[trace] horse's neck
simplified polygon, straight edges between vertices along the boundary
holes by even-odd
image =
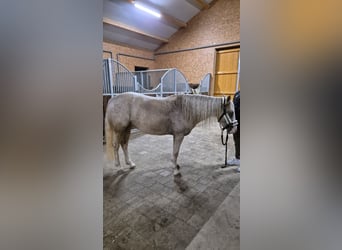
[[[186,107],[183,110],[188,120],[194,123],[194,125],[202,121],[214,116],[217,116],[221,109],[221,98],[216,97],[200,96],[190,96],[184,98],[188,98],[183,101],[183,105]]]

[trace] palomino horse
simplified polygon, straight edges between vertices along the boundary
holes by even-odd
[[[134,169],[135,165],[130,158],[128,152],[128,142],[130,135],[130,130],[135,127],[146,134],[161,135],[173,135],[173,154],[174,176],[180,176],[179,167],[177,160],[180,147],[183,140],[198,123],[211,117],[216,117],[222,129],[226,129],[229,134],[235,133],[237,122],[235,118],[234,106],[229,97],[213,97],[201,95],[175,95],[167,97],[151,97],[141,94],[127,92],[116,96],[110,99],[107,106],[105,122],[106,142],[107,159],[114,160],[115,167],[120,167],[118,151],[120,144],[123,150],[126,164]]]

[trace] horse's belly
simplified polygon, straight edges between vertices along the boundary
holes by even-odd
[[[147,134],[156,135],[164,135],[171,134],[171,132],[164,130],[158,130],[144,129],[140,129],[143,133]]]
[[[162,120],[158,122],[154,122],[151,120],[146,120],[141,122],[133,121],[132,120],[132,125],[144,133],[149,134],[156,135],[160,135],[171,134],[172,130],[170,128],[171,124],[168,122],[162,121]]]

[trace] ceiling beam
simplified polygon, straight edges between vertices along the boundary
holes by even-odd
[[[205,1],[201,0],[186,0],[188,3],[200,10],[207,9],[210,7],[209,4],[208,5]]]
[[[173,27],[179,29],[179,28],[183,28],[187,26],[187,23],[184,22],[174,17],[159,10],[160,6],[158,6],[148,1],[144,0],[139,0],[139,2],[146,3],[146,5],[150,6],[155,9],[160,11],[161,16],[160,21],[165,24]],[[132,4],[134,4],[134,0],[126,0]]]
[[[203,0],[196,0],[197,3],[201,6],[201,10],[206,9],[210,8],[209,7],[209,5]]]
[[[214,5],[215,5],[218,0],[212,0],[209,4],[209,8],[210,8]]]
[[[103,19],[103,23],[106,24],[122,29],[128,31],[144,36],[150,38],[166,43],[168,43],[168,39],[167,39],[157,36],[150,34],[147,33],[130,26],[124,24],[113,20],[105,17]]]
[[[170,25],[176,28],[183,28],[187,26],[187,23],[184,22],[169,15],[165,13],[161,12],[161,22],[163,22],[165,24]],[[164,21],[165,19],[165,23]]]

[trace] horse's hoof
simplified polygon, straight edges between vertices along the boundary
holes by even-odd
[[[134,169],[136,166],[137,165],[133,162],[130,161],[125,163],[128,165],[129,165],[130,170],[131,169]]]
[[[181,177],[182,176],[180,172],[176,172],[178,173],[174,173],[174,177]]]

